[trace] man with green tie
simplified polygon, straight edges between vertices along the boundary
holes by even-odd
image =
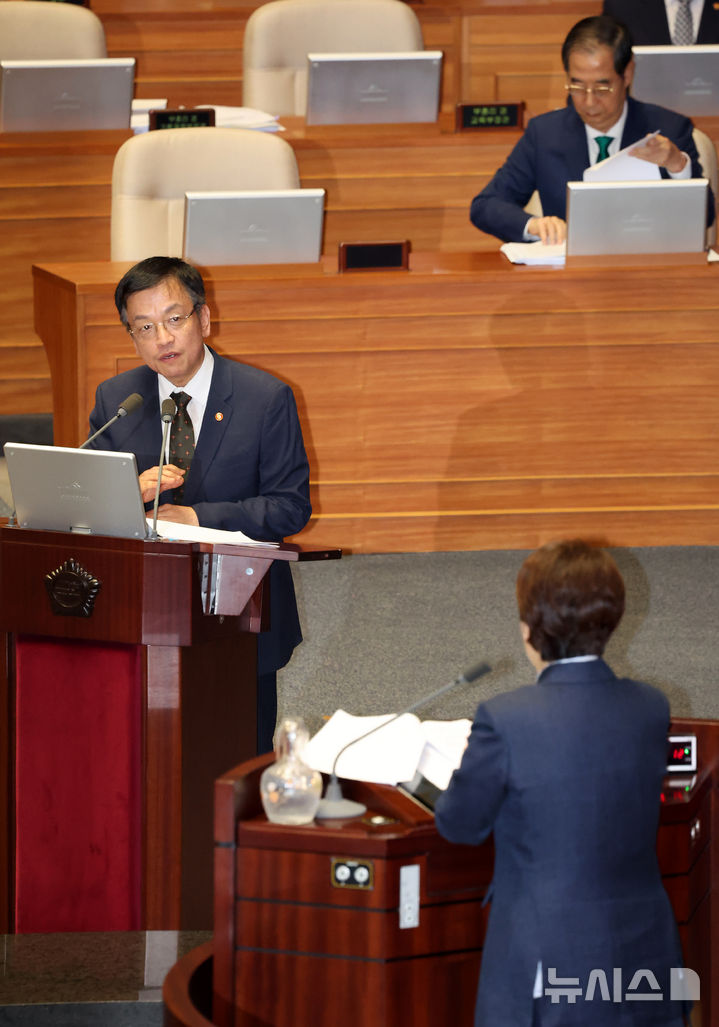
[[[662,177],[683,178],[704,177],[692,136],[693,126],[688,118],[658,106],[635,101],[629,94],[634,70],[631,39],[624,25],[607,16],[585,17],[571,29],[562,46],[562,61],[566,75],[567,106],[531,119],[524,134],[490,182],[472,201],[470,216],[476,227],[505,241],[519,242],[540,239],[546,243],[562,243],[566,236],[566,182],[581,181],[585,168],[655,133],[651,139],[632,150],[633,155],[659,166]],[[542,216],[531,216],[523,209],[536,189],[542,204]],[[713,223],[714,201],[710,193],[708,224]]]

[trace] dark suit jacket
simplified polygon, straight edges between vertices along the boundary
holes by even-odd
[[[555,968],[557,978],[578,978],[585,997],[591,969],[604,969],[611,994],[614,968],[621,968],[624,995],[637,968],[652,970],[665,996],[669,994],[669,968],[683,966],[674,917],[660,878],[656,855],[656,838],[669,718],[668,702],[662,693],[648,685],[617,678],[603,660],[586,663],[553,664],[544,670],[536,684],[492,698],[478,708],[463,761],[436,806],[436,824],[441,834],[454,843],[479,844],[494,831],[495,859],[491,913],[483,952],[475,1022],[478,1027],[531,1027],[533,1014],[533,989],[538,960],[542,963],[546,988],[549,968]],[[563,1023],[592,1027],[620,1024],[682,1025],[680,1003],[648,1001],[602,1002],[598,989],[592,1002],[578,999],[576,1005],[542,999],[541,1027]]]
[[[276,541],[300,531],[310,518],[309,469],[292,389],[266,372],[213,354],[215,363],[203,423],[186,483],[183,504],[193,506],[202,526],[242,532],[257,540]],[[93,433],[115,414],[119,403],[134,391],[144,397],[142,409],[118,421],[93,444],[94,448],[135,453],[139,473],[158,464],[162,437],[156,373],[144,365],[107,380],[98,387],[89,425]],[[301,636],[290,569],[287,561],[274,561],[271,572],[271,630],[259,637],[259,673],[265,673],[285,665]],[[171,491],[162,495],[161,502],[172,502]]]
[[[635,45],[668,45],[672,43],[664,0],[604,0],[603,13],[611,16],[626,25]],[[696,44],[719,44],[719,9],[715,8],[712,0],[705,0],[699,26]]]
[[[484,189],[472,200],[470,216],[476,227],[505,241],[521,242],[528,216],[523,209],[535,189],[539,191],[543,213],[566,219],[566,186],[568,181],[581,181],[583,173],[590,163],[585,125],[570,102],[566,107],[540,115],[530,120],[524,133],[503,165]],[[693,177],[702,177],[702,170],[692,136],[693,126],[689,119],[659,106],[642,103],[629,97],[627,117],[621,143],[621,148],[639,140],[647,133],[657,129],[691,157]],[[713,221],[714,200],[710,195],[708,224]]]

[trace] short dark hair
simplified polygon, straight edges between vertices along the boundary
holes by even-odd
[[[570,54],[575,50],[593,51],[602,45],[612,49],[614,68],[618,75],[622,75],[632,58],[632,40],[628,29],[622,23],[607,15],[599,15],[582,19],[570,30],[563,44],[561,53],[564,70],[568,71]]]
[[[206,304],[205,287],[202,277],[196,267],[179,258],[160,256],[154,256],[142,260],[127,271],[118,284],[115,291],[115,304],[123,324],[128,325],[126,308],[128,297],[135,293],[155,287],[167,279],[174,278],[184,287],[193,303],[193,308]]]
[[[612,557],[596,544],[579,539],[549,543],[538,549],[525,560],[519,572],[516,588],[520,620],[529,627],[529,642],[545,662],[577,656],[590,655],[600,656],[624,612],[625,594],[624,582]]]

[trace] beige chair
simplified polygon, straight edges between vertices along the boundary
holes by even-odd
[[[708,180],[714,195],[715,206],[719,198],[717,190],[719,175],[716,148],[711,138],[699,129],[694,129],[693,137],[704,175]],[[542,217],[541,203],[538,192],[535,190],[524,209],[529,216]],[[706,238],[706,246],[713,246],[717,238],[716,209],[715,212],[715,220],[712,226],[707,229]]]
[[[102,58],[106,56],[106,43],[103,25],[98,16],[86,8],[62,3],[51,3],[40,0],[0,0],[0,60],[82,59]]]
[[[306,107],[307,52],[371,52],[414,51],[424,49],[420,23],[414,12],[401,0],[273,0],[254,10],[246,24],[243,53],[243,104],[277,115],[304,115]]]
[[[182,256],[184,196],[186,191],[292,189],[299,187],[299,174],[293,148],[276,135],[255,130],[207,127],[160,130],[136,136],[126,141],[117,152],[113,167],[111,225],[111,261],[136,261],[152,255]]]

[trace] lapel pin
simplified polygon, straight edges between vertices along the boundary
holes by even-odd
[[[218,423],[222,421],[224,416],[223,413],[219,411],[215,413],[215,419]]]

